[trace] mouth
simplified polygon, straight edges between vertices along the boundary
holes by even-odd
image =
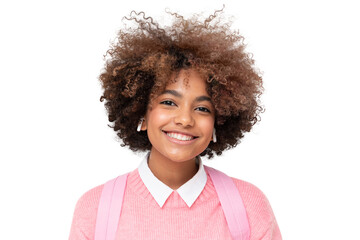
[[[191,135],[178,132],[168,131],[161,131],[163,132],[170,138],[175,140],[187,142],[185,141],[191,141],[199,137],[195,136],[193,136]]]

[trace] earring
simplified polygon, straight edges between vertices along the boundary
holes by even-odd
[[[214,127],[213,132],[213,134],[212,139],[213,137],[213,142],[216,143],[217,142],[216,135],[216,131]]]
[[[144,118],[141,118],[139,123],[137,127],[137,131],[140,132],[141,130],[142,124],[144,120]]]

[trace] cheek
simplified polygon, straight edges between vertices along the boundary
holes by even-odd
[[[165,122],[167,122],[170,118],[170,116],[168,112],[163,111],[159,109],[153,109],[152,111],[148,113],[148,124],[149,122],[151,126],[155,126],[160,125]]]
[[[214,126],[214,120],[212,119],[204,119],[201,121],[199,121],[199,126],[201,126],[203,133],[210,138],[212,137],[212,134]]]

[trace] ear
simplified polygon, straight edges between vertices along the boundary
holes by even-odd
[[[143,131],[147,130],[147,121],[145,116],[142,122],[141,129],[141,131]]]
[[[139,132],[145,129],[143,129],[144,127],[144,120],[145,122],[144,118],[141,118],[137,126],[137,132]],[[145,126],[146,128],[146,125]]]
[[[213,130],[212,139],[211,139],[215,144],[217,142],[216,133],[215,127]]]

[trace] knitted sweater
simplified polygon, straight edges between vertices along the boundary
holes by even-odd
[[[179,240],[189,239],[194,240],[213,239],[222,240],[231,239],[230,233],[218,198],[214,186],[208,173],[207,181],[204,189],[191,207],[190,209],[175,190],[167,200],[161,209],[157,203],[141,180],[138,169],[129,173],[126,187],[116,240],[130,239]],[[266,197],[258,188],[251,184],[238,179],[232,178],[239,190],[245,206],[250,226],[250,240],[281,240],[281,235],[277,223],[270,205]],[[75,209],[69,240],[93,240],[95,228],[98,205],[103,186],[102,184],[85,193],[79,200]]]

